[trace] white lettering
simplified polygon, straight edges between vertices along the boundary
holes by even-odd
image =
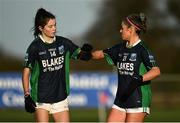
[[[56,56],[56,52],[55,51],[51,51],[50,53],[51,57]]]
[[[95,75],[87,76],[89,75],[85,76],[79,76],[81,77],[74,75],[73,77],[71,74],[70,78],[71,84],[70,82],[71,86],[71,87],[75,88],[90,89],[104,89],[108,87],[109,81],[108,77],[104,75],[100,76],[99,75]]]
[[[117,64],[117,68],[119,72],[119,74],[124,75],[133,75],[134,71],[133,73],[134,69],[134,64],[132,63],[119,63],[119,61]]]
[[[132,63],[120,63],[120,65],[118,61],[117,66],[117,67],[120,71],[121,70],[133,71],[134,69],[134,64]]]
[[[42,63],[43,67],[46,67],[46,60],[42,60]]]
[[[134,70],[134,64],[132,62],[130,65],[130,69],[129,67],[130,71],[132,71]]]
[[[62,57],[51,58],[50,60],[42,60],[42,65],[44,69],[43,68],[43,72],[52,71],[58,70],[62,68],[64,66],[62,65],[64,61],[64,56],[60,56]]]

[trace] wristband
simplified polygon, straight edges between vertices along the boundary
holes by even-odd
[[[28,97],[26,96],[30,95],[29,91],[25,91],[27,92],[24,92],[24,97]]]

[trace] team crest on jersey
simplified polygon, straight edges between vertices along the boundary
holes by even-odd
[[[130,56],[129,60],[132,61],[136,61],[137,55],[136,53],[132,53]]]
[[[63,54],[64,52],[64,46],[62,44],[59,48],[58,46],[59,54]]]

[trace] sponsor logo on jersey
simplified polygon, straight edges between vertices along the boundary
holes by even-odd
[[[134,71],[134,64],[132,63],[119,63],[118,61],[117,65],[117,69],[118,67],[119,74],[124,75],[133,75]]]
[[[121,59],[122,55],[120,52],[118,55]]]
[[[129,55],[129,53],[125,53],[122,55],[127,56]]]
[[[137,103],[141,103],[141,101],[139,100],[137,100]]]
[[[49,52],[54,51],[56,51],[56,48],[52,48],[48,49]]]
[[[39,52],[39,55],[45,55],[46,53],[46,51],[41,51],[43,52]]]
[[[63,67],[64,57],[65,56],[61,56],[61,57],[52,58],[48,60],[49,59],[45,60],[42,60],[43,72],[51,71],[55,71],[61,69]]]
[[[149,58],[150,62],[155,62],[154,56],[153,55],[149,55]]]
[[[133,71],[134,69],[134,64],[132,63],[119,63],[118,61],[117,66],[117,67],[120,71],[121,70]]]
[[[64,61],[64,56],[60,56],[62,57],[52,58],[49,60],[42,60],[42,63],[43,67],[49,67],[59,65],[63,63]]]
[[[59,48],[58,46],[59,54],[63,54],[64,52],[64,46],[62,44]]]
[[[130,56],[129,60],[132,61],[136,61],[137,55],[136,53],[132,53]]]

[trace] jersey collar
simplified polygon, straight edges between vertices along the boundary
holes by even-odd
[[[49,43],[45,40],[44,39],[42,36],[43,35],[39,35],[40,38],[44,43],[51,44],[51,43]],[[54,36],[52,43],[54,42],[55,42],[56,38],[56,36]]]
[[[139,40],[132,45],[133,46],[128,46],[128,42],[126,43],[126,47],[129,48],[131,48],[135,46],[140,42],[141,42],[141,39],[139,39]]]

